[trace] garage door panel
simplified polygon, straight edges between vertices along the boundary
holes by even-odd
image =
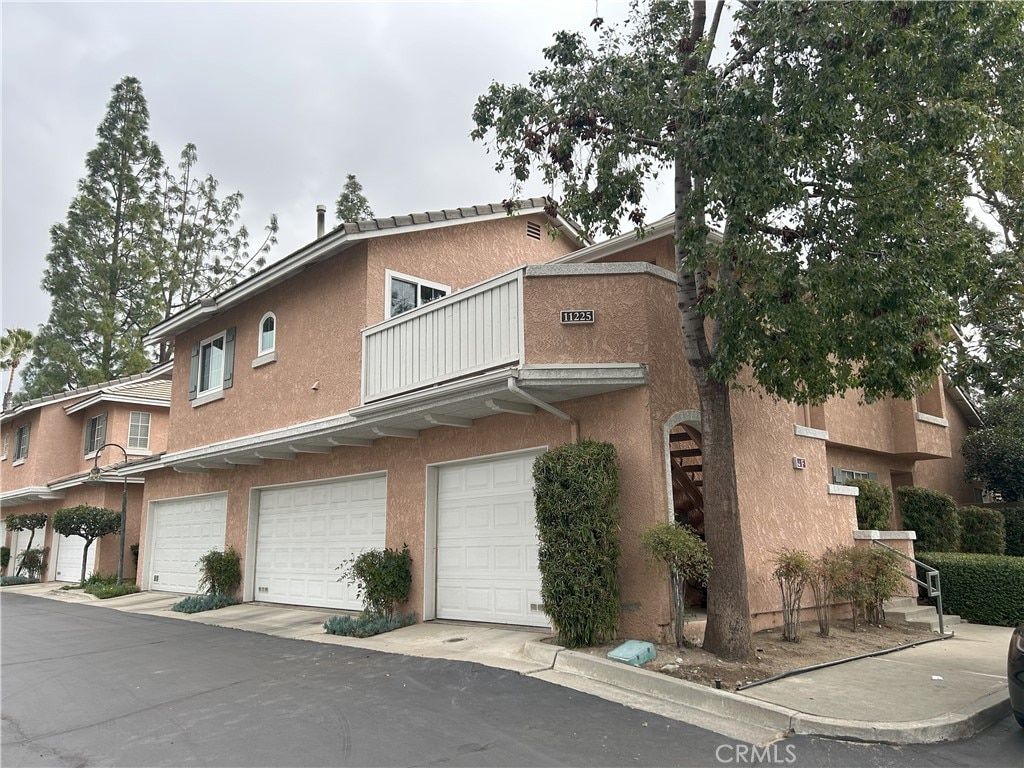
[[[57,545],[57,556],[55,574],[55,581],[64,582],[79,582],[81,578],[82,560],[85,547],[85,540],[77,536],[66,537],[58,534],[55,538]],[[90,547],[86,562],[86,579],[93,573],[97,543],[95,540]]]
[[[263,491],[260,497],[257,529],[256,594],[258,599],[272,602],[359,611],[363,607],[355,587],[339,580],[342,572],[337,567],[366,550],[384,547],[385,531],[386,476],[332,481],[302,488]]]
[[[150,573],[150,586],[152,590],[192,593],[198,592],[199,574],[198,560],[209,550],[224,550],[226,523],[226,496],[175,499],[153,502],[150,523],[153,527],[153,540]]]
[[[532,475],[532,465],[537,453],[532,453],[441,467],[438,472],[437,528],[437,616],[445,618],[542,626],[549,626],[549,620],[540,608],[540,577],[537,558],[538,544],[535,523]]]

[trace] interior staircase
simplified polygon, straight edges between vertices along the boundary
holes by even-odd
[[[916,627],[927,628],[934,632],[939,632],[939,620],[936,608],[932,606],[919,606],[916,599],[911,597],[898,597],[885,602],[883,606],[887,623],[902,623]],[[961,623],[961,616],[943,614],[943,628],[948,632],[951,627]]]
[[[702,459],[701,437],[698,431],[685,425],[678,425],[672,430],[669,439],[671,473],[675,518],[677,522],[689,525],[702,534],[704,526],[703,469]]]

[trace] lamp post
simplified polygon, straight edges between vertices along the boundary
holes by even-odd
[[[128,478],[124,474],[121,507],[120,537],[117,576],[117,584],[121,585],[123,577],[124,554],[125,546],[127,506]],[[103,471],[99,468],[98,463],[102,451],[108,447],[114,447],[120,449],[124,455],[125,464],[129,461],[127,451],[123,446],[116,443],[106,443],[96,450],[94,458],[94,465],[89,472],[89,480],[98,481]]]

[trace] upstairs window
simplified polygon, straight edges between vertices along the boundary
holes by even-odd
[[[149,450],[149,444],[151,414],[147,412],[131,411],[130,416],[128,443],[128,449]]]
[[[259,340],[258,355],[261,356],[274,351],[276,346],[276,316],[272,313],[266,313],[260,321],[259,332]]]
[[[450,294],[450,287],[399,273],[386,270],[386,289],[389,302],[388,309],[388,317],[393,317]]]
[[[860,480],[867,480],[878,481],[878,476],[876,472],[871,472],[843,469],[837,467],[833,467],[833,482],[836,484],[844,484],[851,481]]]
[[[30,425],[26,424],[17,429],[15,436],[15,441],[13,461],[19,461],[27,458],[29,450]]]
[[[232,328],[206,339],[193,345],[191,361],[189,400],[195,400],[203,396],[215,394],[232,386],[233,376],[234,349],[236,329]]]
[[[106,442],[106,436],[107,414],[103,413],[91,418],[86,425],[84,452],[86,455],[94,453]]]

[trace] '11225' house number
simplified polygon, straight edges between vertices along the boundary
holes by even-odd
[[[591,309],[586,310],[564,310],[560,312],[560,320],[561,324],[573,324],[594,323],[595,319],[595,311]]]

